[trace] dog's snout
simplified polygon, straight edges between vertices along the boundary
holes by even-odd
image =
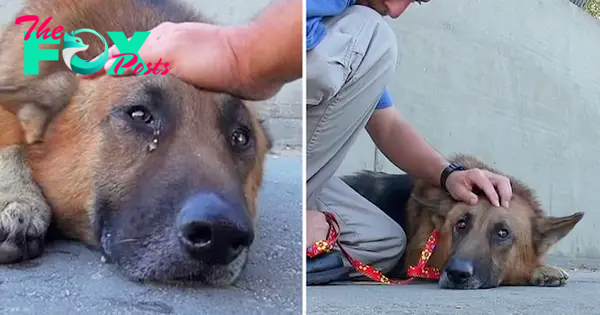
[[[462,284],[468,281],[473,275],[473,265],[470,261],[452,258],[447,265],[445,271],[450,281],[451,281],[457,284]]]
[[[254,237],[250,219],[245,208],[227,200],[223,197],[210,193],[202,193],[189,198],[182,207],[178,223],[179,239],[185,249],[194,259],[213,264],[227,264],[234,260],[241,252],[245,248],[249,247],[253,241]]]

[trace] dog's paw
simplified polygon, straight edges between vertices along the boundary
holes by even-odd
[[[0,198],[0,264],[6,264],[19,262],[36,258],[43,253],[44,239],[50,223],[51,217],[51,209],[44,200],[39,200],[35,198],[16,198]]]
[[[543,265],[536,268],[531,278],[531,283],[536,286],[555,287],[564,286],[568,282],[569,276],[567,272],[560,268],[555,266],[547,265]]]

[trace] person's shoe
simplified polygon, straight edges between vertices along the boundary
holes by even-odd
[[[306,270],[307,274],[306,277],[307,285],[314,285],[325,284],[338,281],[345,281],[349,280],[349,275],[352,268],[350,267],[344,267],[343,261],[340,253],[334,250],[333,252],[325,253],[313,258],[307,258],[307,266]]]

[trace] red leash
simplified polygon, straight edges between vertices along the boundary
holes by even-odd
[[[427,263],[433,252],[439,240],[439,232],[434,230],[430,236],[421,254],[421,256],[416,266],[409,266],[408,271],[409,278],[405,280],[394,280],[390,279],[384,275],[378,270],[359,261],[350,256],[348,252],[342,247],[338,239],[339,235],[339,225],[332,213],[324,212],[327,221],[330,225],[329,234],[327,240],[318,241],[307,249],[307,256],[313,258],[323,253],[331,251],[336,243],[344,255],[352,265],[355,270],[361,273],[370,279],[385,284],[405,284],[410,282],[416,278],[421,278],[433,280],[438,280],[440,277],[440,272],[438,268],[428,267]]]

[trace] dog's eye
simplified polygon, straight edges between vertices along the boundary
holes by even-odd
[[[504,229],[500,229],[497,231],[497,235],[500,239],[504,239],[508,237],[509,236],[509,232],[508,230],[503,228]]]
[[[243,128],[237,128],[232,132],[231,137],[231,145],[235,148],[244,148],[249,142],[249,134],[247,130]]]
[[[457,230],[461,230],[466,228],[467,224],[466,219],[462,218],[458,220],[455,227]]]
[[[128,113],[131,118],[135,121],[142,122],[148,124],[152,122],[153,121],[153,117],[151,113],[145,108],[140,106],[135,106],[130,109]]]

